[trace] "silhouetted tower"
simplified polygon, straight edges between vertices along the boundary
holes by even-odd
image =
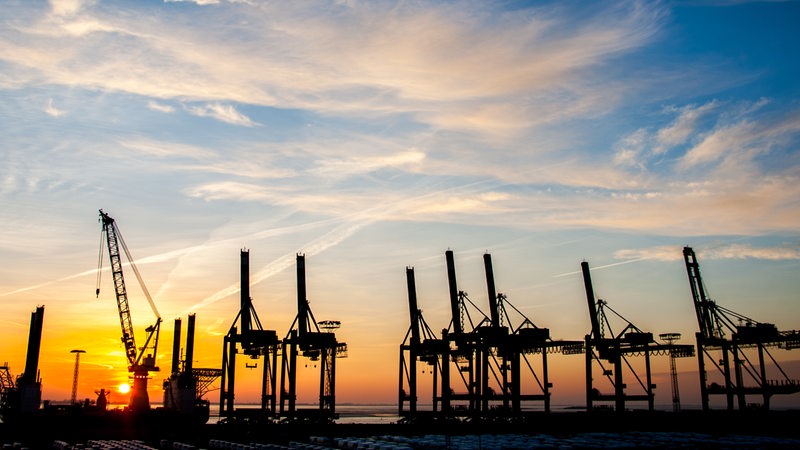
[[[676,365],[676,355],[672,352],[669,353],[672,394],[673,412],[680,412],[680,399],[678,377]],[[662,333],[659,338],[671,345],[681,338],[680,333]]]
[[[31,315],[25,370],[23,374],[18,378],[16,384],[19,411],[23,413],[29,413],[39,409],[41,401],[41,381],[38,366],[43,326],[44,306],[39,306]]]
[[[550,412],[550,401],[552,384],[549,379],[548,354],[558,353],[571,354],[580,354],[583,350],[583,341],[551,340],[549,328],[540,328],[508,300],[507,296],[496,291],[491,255],[486,252],[483,256],[490,310],[490,321],[476,329],[481,337],[481,352],[483,357],[481,398],[483,414],[495,413],[499,410],[513,416],[520,416],[526,411],[531,411],[533,402],[541,402],[545,412]],[[490,379],[498,379],[500,394],[496,394],[489,386]],[[535,354],[540,354],[541,359],[537,366],[534,359]],[[518,322],[514,321],[509,313],[509,308],[513,311]],[[503,404],[496,404],[501,399]]]
[[[439,378],[443,364],[448,364],[447,358],[449,342],[437,338],[424,319],[421,311],[418,307],[414,271],[413,267],[406,267],[406,275],[410,320],[410,326],[400,346],[400,363],[398,405],[398,415],[411,420],[417,416],[417,394],[418,390],[417,361],[424,363],[432,375],[432,411],[439,407],[437,401],[439,386]],[[410,391],[406,392],[406,383]]]
[[[302,356],[318,362],[320,369],[319,396],[319,408],[315,411],[305,411],[301,414],[324,421],[335,419],[335,373],[337,357],[346,357],[347,344],[338,342],[334,332],[341,324],[337,321],[322,321],[317,323],[310,309],[306,291],[305,258],[304,254],[296,254],[297,280],[297,304],[298,312],[286,336],[282,342],[282,360],[280,406],[280,415],[292,419],[301,415],[296,408],[297,390],[297,357]]]
[[[186,343],[184,359],[181,361],[181,349],[180,345],[182,322],[180,318],[176,318],[174,322],[172,363],[170,376],[164,383],[164,409],[180,415],[193,416],[200,422],[206,421],[210,413],[210,402],[203,397],[208,391],[208,386],[214,381],[221,376],[222,371],[218,369],[204,368],[195,368],[193,364],[194,358],[194,350],[195,326],[196,318],[194,314],[189,314],[187,324]]]
[[[696,334],[702,407],[705,411],[710,409],[709,396],[714,395],[725,395],[728,410],[734,410],[734,397],[737,401],[739,409],[747,409],[746,395],[757,395],[761,397],[764,409],[769,409],[771,396],[778,394],[792,394],[800,392],[800,381],[790,378],[770,353],[769,348],[776,347],[788,350],[800,347],[800,331],[779,331],[774,324],[761,323],[723,307],[710,299],[703,283],[696,255],[691,247],[684,247],[683,253],[699,328]],[[721,378],[722,384],[714,382],[709,384],[706,369],[706,357]],[[777,379],[769,379],[765,357],[771,360]],[[745,386],[745,372],[749,381],[756,385]],[[757,364],[751,361],[755,356]]]
[[[236,355],[241,348],[242,353],[254,361],[263,357],[261,388],[261,398],[260,413],[263,420],[275,416],[276,410],[277,365],[278,343],[277,332],[273,330],[264,330],[253,306],[250,294],[249,263],[249,251],[243,248],[240,253],[240,309],[224,339],[220,394],[220,417],[230,417],[234,415]],[[237,320],[241,328],[237,329]]]
[[[75,354],[75,360],[73,376],[73,380],[71,396],[71,404],[76,404],[77,398],[78,378],[79,372],[79,368],[80,354],[85,352],[85,350],[75,349],[70,352]]]

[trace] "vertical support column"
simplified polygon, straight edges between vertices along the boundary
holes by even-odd
[[[297,324],[298,336],[301,338],[305,336],[308,328],[308,307],[306,287],[305,264],[305,259],[303,254],[297,254],[296,257],[297,294],[297,305],[298,309],[297,320]]]
[[[700,389],[702,409],[705,412],[709,411],[710,407],[709,402],[709,397],[707,381],[707,375],[705,369],[705,364],[704,357],[705,359],[704,341],[702,333],[698,332],[695,334],[696,338],[697,351],[698,369],[700,381]]]
[[[228,345],[228,368],[226,402],[226,410],[229,414],[233,414],[234,408],[235,386],[235,362],[237,349],[236,348],[236,328],[232,326],[231,331],[232,336],[227,339]]]
[[[177,374],[180,370],[180,343],[182,322],[180,318],[176,318],[174,321],[173,344],[172,355],[171,374]]]
[[[763,343],[759,342],[757,346],[759,362],[760,376],[760,383],[762,394],[763,402],[763,406],[764,410],[770,410],[770,399],[771,395],[769,383],[767,378],[766,371],[764,356],[764,347]]]
[[[297,354],[297,331],[292,329],[291,333],[289,349],[289,368],[288,379],[289,377],[288,403],[289,415],[294,417],[296,409],[296,382]]]
[[[488,345],[483,342],[480,342],[476,344],[480,351],[481,377],[479,397],[481,400],[481,405],[480,410],[485,414],[489,412],[489,402],[491,394],[489,387],[489,359],[490,353]]]
[[[522,353],[516,348],[512,351],[512,356],[510,361],[511,367],[511,395],[512,409],[515,414],[521,413],[521,386],[522,382],[521,367],[521,363]]]
[[[614,339],[614,371],[615,405],[615,410],[622,414],[625,410],[625,386],[623,376],[623,357],[620,350],[620,343],[618,339]]]
[[[252,322],[251,317],[251,310],[252,306],[250,297],[249,276],[249,251],[244,249],[240,250],[240,316],[241,332],[242,336],[246,336],[249,334],[250,328]]]
[[[406,274],[410,319],[411,342],[408,346],[409,353],[409,357],[407,365],[409,372],[409,410],[413,417],[416,413],[417,389],[417,372],[416,365],[418,357],[419,347],[421,343],[420,334],[420,315],[418,307],[415,282],[414,271],[413,267],[406,267]],[[400,393],[401,401],[400,406],[402,411],[402,400],[403,392],[402,385],[403,381],[402,364],[402,345],[401,347],[401,356]]]
[[[585,382],[586,386],[586,406],[587,412],[591,412],[593,409],[593,380],[592,373],[593,355],[593,351],[591,335],[586,334],[585,339],[585,374],[586,378]]]
[[[491,256],[491,255],[487,253],[483,255],[486,276],[490,310],[491,321],[494,328],[500,328],[500,317],[495,286]]]
[[[732,352],[734,360],[734,369],[736,384],[736,395],[737,397],[739,410],[746,410],[746,402],[745,389],[742,371],[743,363],[740,356],[740,351],[735,336],[732,341]]]
[[[451,250],[447,250],[445,254],[446,258],[449,290],[453,331],[457,337],[463,333],[460,318],[459,295],[456,278],[453,252]]]
[[[273,343],[270,348],[271,348],[271,353],[272,361],[269,372],[270,376],[270,410],[274,415],[276,411],[277,391],[277,381],[276,372],[278,367],[277,363],[278,347],[278,343]]]
[[[544,409],[546,413],[550,412],[551,397],[550,390],[553,384],[549,382],[548,362],[547,355],[547,347],[542,347],[542,361],[544,400]]]
[[[267,391],[267,384],[273,380],[270,374],[272,370],[272,361],[270,361],[270,353],[273,352],[269,349],[265,348],[266,352],[264,352],[264,365],[261,370],[261,410],[263,411],[267,409],[267,405],[269,402],[269,395]],[[275,409],[274,405],[270,405],[269,412],[274,413]],[[268,392],[275,392],[274,389]]]
[[[228,367],[228,357],[227,353],[228,349],[228,334],[223,339],[222,363],[221,366],[220,393],[219,417],[227,417],[226,401],[227,397],[226,383]]]
[[[648,410],[652,412],[654,409],[654,393],[652,379],[651,368],[650,351],[648,342],[645,349],[645,359],[646,381],[648,401]]]
[[[193,365],[193,361],[195,330],[195,314],[189,314],[187,324],[187,331],[186,350],[184,366],[184,371],[188,377],[192,378]]]
[[[442,351],[441,386],[441,404],[442,410],[445,414],[449,414],[451,409],[450,400],[450,354],[449,337],[446,328],[442,333],[442,339],[445,346]]]
[[[729,347],[728,343],[722,343],[721,347],[723,354],[723,367],[725,382],[725,388],[727,404],[727,408],[730,412],[734,410],[734,389],[733,382],[731,378],[731,374],[729,354]]]

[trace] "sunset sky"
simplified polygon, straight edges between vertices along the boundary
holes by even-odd
[[[800,2],[723,0],[642,2],[478,1],[133,1],[10,1],[0,7],[0,322],[0,357],[15,375],[23,372],[30,312],[45,304],[41,370],[45,399],[62,400],[70,396],[75,349],[83,349],[78,397],[94,397],[94,389],[114,389],[128,378],[111,275],[103,273],[99,300],[95,295],[100,237],[99,208],[115,218],[164,320],[158,361],[164,371],[151,381],[151,398],[157,399],[172,356],[172,319],[197,313],[196,367],[221,367],[222,339],[238,311],[239,250],[250,249],[252,299],[264,327],[285,335],[296,312],[295,253],[306,253],[308,296],[315,318],[342,321],[337,337],[349,345],[349,356],[337,365],[338,402],[396,402],[398,347],[409,325],[405,267],[415,266],[419,304],[427,321],[436,332],[450,323],[444,251],[454,250],[459,285],[479,307],[488,305],[481,255],[491,252],[498,291],[556,339],[582,339],[590,327],[579,262],[591,263],[596,294],[644,331],[683,333],[682,343],[694,343],[695,320],[681,248],[694,247],[711,297],[729,309],[785,329],[800,329],[800,40]],[[583,402],[581,356],[552,358],[553,403]],[[130,269],[125,275],[138,343],[155,319]],[[258,374],[241,370],[238,401],[256,400]],[[666,358],[656,361],[658,403],[670,402]],[[699,403],[695,374],[682,379],[685,404]],[[775,356],[796,369],[800,355],[776,349]],[[316,380],[300,391],[300,401],[316,402]],[[697,371],[695,360],[680,360],[681,372]]]

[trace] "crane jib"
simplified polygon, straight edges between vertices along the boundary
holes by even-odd
[[[134,264],[126,245],[113,218],[106,213],[100,210],[102,229],[109,252],[109,258],[120,320],[122,335],[121,340],[125,348],[130,371],[141,370],[159,370],[154,366],[160,328],[161,318],[150,295],[143,283],[140,275]],[[155,324],[147,328],[148,333],[145,345],[140,350],[136,345],[134,332],[122,264],[120,245],[124,250],[129,263],[133,269],[157,318]],[[145,355],[150,349],[152,353]],[[99,294],[99,287],[96,293]]]

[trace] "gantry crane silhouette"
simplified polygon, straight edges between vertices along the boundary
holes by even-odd
[[[746,395],[761,395],[763,409],[769,409],[771,396],[781,394],[792,394],[800,392],[800,380],[791,379],[770,352],[770,348],[780,348],[788,350],[800,347],[800,331],[779,331],[774,324],[758,322],[748,317],[721,306],[710,298],[702,280],[698,260],[692,247],[684,247],[683,253],[699,328],[696,334],[702,406],[704,410],[710,410],[710,395],[725,395],[727,410],[734,410],[734,397],[740,410],[748,408]],[[722,381],[710,383],[706,369],[707,361],[715,368]],[[771,363],[768,368],[767,357]]]
[[[690,345],[683,345],[668,341],[664,345],[655,341],[651,332],[645,332],[611,308],[605,300],[595,298],[588,262],[583,261],[581,265],[591,324],[591,332],[585,336],[586,378],[586,396],[587,410],[592,411],[596,402],[613,402],[615,411],[622,412],[626,410],[626,404],[633,401],[646,402],[648,411],[654,411],[654,390],[656,386],[652,383],[651,356],[667,354],[671,357],[694,357],[694,347]],[[594,362],[598,365],[603,376],[613,388],[613,393],[603,393],[595,387],[593,375]],[[613,331],[607,313],[608,311],[625,325],[618,334]],[[636,356],[644,356],[644,375],[632,364],[631,359]],[[626,375],[634,379],[639,388],[637,393],[627,392]],[[611,366],[605,366],[604,361]]]

